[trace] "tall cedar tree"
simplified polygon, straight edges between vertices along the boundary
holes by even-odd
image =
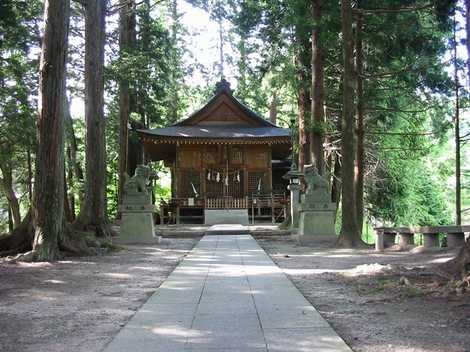
[[[38,148],[37,152],[35,186],[33,205],[33,218],[35,229],[33,245],[33,251],[37,260],[56,260],[59,255],[59,239],[64,228],[64,176],[64,156],[63,147],[64,125],[63,121],[64,111],[65,69],[67,52],[70,4],[69,0],[46,0],[44,19],[45,26],[40,63],[39,90]]]
[[[362,243],[357,223],[356,203],[354,182],[355,176],[355,136],[354,91],[355,84],[353,46],[352,15],[351,0],[341,0],[341,7],[342,37],[343,61],[343,100],[342,123],[342,141],[341,145],[342,161],[342,225],[340,235],[338,239],[338,245],[344,247],[354,247]]]
[[[468,237],[464,245],[460,251],[458,255],[451,263],[452,268],[454,272],[458,275],[466,276],[470,271],[470,237]],[[465,0],[466,18],[466,27],[467,41],[466,39],[467,54],[470,55],[470,0]],[[470,79],[470,56],[468,56],[467,66],[467,71]]]
[[[97,236],[109,236],[111,232],[106,213],[106,169],[104,99],[104,56],[105,32],[106,0],[87,0],[85,7],[85,108],[86,130],[86,171],[85,194],[80,214],[75,224],[76,228],[94,231]]]
[[[356,72],[357,104],[356,108],[357,122],[357,139],[356,162],[355,187],[357,219],[357,223],[359,232],[362,235],[362,231],[364,219],[364,184],[365,162],[364,138],[365,134],[364,119],[364,99],[363,70],[363,16],[360,12],[357,16],[355,45],[356,59]]]
[[[120,117],[119,130],[119,187],[118,203],[121,204],[122,200],[122,194],[124,183],[125,175],[128,171],[129,137],[128,127],[131,109],[131,93],[129,83],[125,78],[121,78],[119,85],[119,113]],[[120,0],[119,36],[120,54],[122,57],[135,45],[135,5],[134,0]]]
[[[311,161],[316,167],[319,173],[323,175],[324,166],[323,143],[323,133],[322,129],[324,124],[324,73],[320,39],[321,17],[321,12],[322,0],[312,0],[312,11],[313,27],[311,36],[312,54],[311,64],[312,74],[312,86],[311,90],[312,100],[311,104],[312,122],[312,130],[310,134],[310,143]]]

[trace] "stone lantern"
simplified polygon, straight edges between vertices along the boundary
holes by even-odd
[[[300,177],[301,177],[303,173],[297,170],[295,164],[293,164],[290,171],[285,174],[282,178],[289,180],[289,184],[287,188],[290,192],[290,217],[291,221],[290,226],[291,230],[294,230],[298,228],[299,218],[300,193],[301,187],[300,181]]]

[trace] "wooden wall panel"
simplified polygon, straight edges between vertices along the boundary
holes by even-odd
[[[270,167],[270,157],[269,148],[265,147],[260,147],[248,147],[246,153],[246,165],[248,169],[264,169]]]
[[[199,148],[179,148],[178,151],[178,166],[184,168],[194,168],[198,170],[201,168],[201,149]]]

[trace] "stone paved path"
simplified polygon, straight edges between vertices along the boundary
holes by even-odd
[[[351,350],[295,287],[250,235],[208,236],[207,234],[103,351],[108,352],[182,352],[186,351],[201,352],[272,352],[276,351],[289,352],[351,352]]]

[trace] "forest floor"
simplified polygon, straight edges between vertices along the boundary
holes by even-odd
[[[372,250],[349,250],[333,249],[327,245],[311,248],[298,246],[293,240],[279,237],[258,238],[258,242],[291,279],[296,286],[347,343],[357,352],[470,352],[470,292],[457,292],[448,286],[444,278],[436,274],[435,266],[439,263],[447,260],[455,256],[455,251],[424,253],[394,252],[377,253]]]
[[[94,352],[101,351],[136,311],[168,276],[178,263],[197,243],[197,239],[164,239],[161,244],[149,246],[126,246],[127,249],[101,256],[81,258],[70,258],[54,263],[32,263],[0,264],[0,351],[5,352],[21,351],[50,352]]]

